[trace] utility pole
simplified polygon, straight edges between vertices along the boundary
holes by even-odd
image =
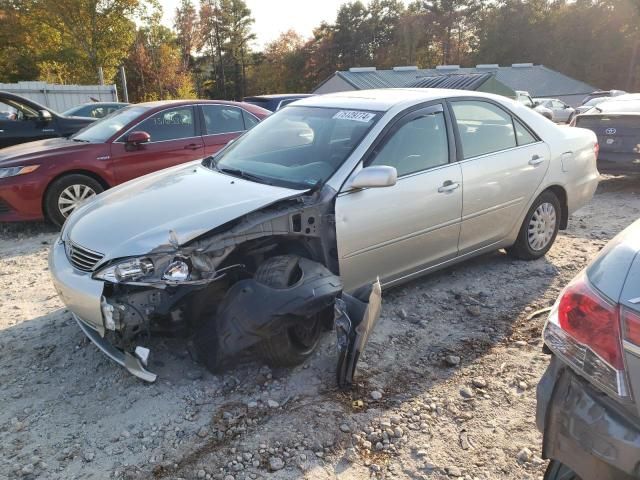
[[[120,68],[121,86],[122,84],[123,98],[124,102],[127,103],[129,102],[127,86],[126,77],[124,66],[121,66]]]
[[[98,75],[99,85],[104,85],[104,76],[103,69],[102,67],[98,67]]]
[[[635,76],[636,78],[637,59],[638,55],[638,51],[640,40],[635,40],[630,61],[626,89],[628,91],[633,91]]]

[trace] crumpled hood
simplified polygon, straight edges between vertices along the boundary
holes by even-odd
[[[148,253],[159,246],[170,244],[170,231],[175,232],[179,243],[183,244],[216,227],[280,200],[300,195],[301,191],[261,184],[219,173],[203,166],[197,161],[144,176],[107,191],[80,208],[70,216],[63,228],[62,236],[85,248],[104,254],[106,260]]]
[[[51,138],[49,139],[39,140],[20,144],[0,149],[0,166],[7,163],[23,160],[31,160],[57,154],[64,150],[75,149],[84,144],[65,138]]]

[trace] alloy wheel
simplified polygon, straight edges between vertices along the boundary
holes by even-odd
[[[96,193],[94,189],[87,185],[79,184],[75,184],[69,186],[63,190],[58,198],[58,208],[61,214],[66,218],[82,203],[88,199],[96,195]]]
[[[555,232],[557,219],[556,211],[554,207],[551,203],[546,202],[539,205],[534,212],[529,222],[528,233],[528,241],[529,245],[533,250],[538,251],[542,250],[547,247]]]

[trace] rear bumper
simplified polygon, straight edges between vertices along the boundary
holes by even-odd
[[[0,222],[39,220],[43,218],[42,204],[43,188],[40,181],[25,181],[25,177],[30,177],[27,175],[0,179]]]
[[[537,405],[536,420],[538,428],[543,434],[543,457],[561,462],[571,468],[584,480],[628,480],[640,478],[640,421],[614,405],[612,400],[594,389],[553,355],[551,363],[537,387]]]
[[[640,173],[640,153],[630,153],[608,152],[601,150],[598,159],[598,168],[600,172],[613,174]]]

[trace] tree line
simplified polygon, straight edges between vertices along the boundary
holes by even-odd
[[[541,63],[597,87],[640,90],[640,0],[419,0],[408,3],[398,0],[347,1],[337,10],[334,22],[320,22],[308,39],[290,29],[260,49],[255,49],[254,19],[244,0],[181,0],[174,13],[173,29],[161,24],[162,12],[154,0],[0,0],[0,83],[36,79],[65,84],[96,84],[100,67],[107,82],[116,82],[119,65],[127,71],[129,98],[133,101],[197,97],[239,99],[249,94],[308,92],[337,70],[360,66],[387,68],[400,65],[417,65],[425,69],[443,64],[470,66],[480,63],[508,64],[523,62]]]

